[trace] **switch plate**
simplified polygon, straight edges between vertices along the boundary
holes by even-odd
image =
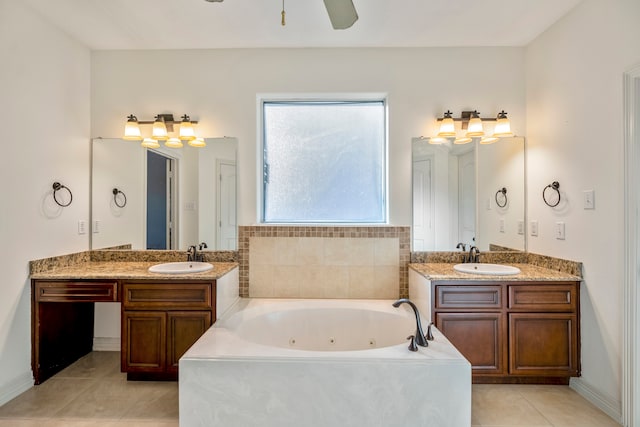
[[[94,220],[92,226],[92,232],[98,234],[96,233],[100,233],[100,220]]]
[[[524,235],[524,221],[520,220],[519,220],[517,224],[518,232],[519,235]]]
[[[499,222],[499,230],[501,233],[505,233],[505,221],[504,219],[500,219]]]
[[[491,199],[490,197],[486,199],[486,210],[491,210],[492,208],[492,204]]]
[[[565,223],[563,222],[556,222],[556,239],[561,240],[565,240]]]
[[[530,232],[531,236],[538,236],[538,221],[531,221],[530,226],[531,226],[531,230]]]
[[[594,190],[587,190],[583,191],[583,209],[587,210],[590,209],[595,209],[595,194]]]
[[[79,220],[78,223],[78,234],[82,235],[87,233],[87,224],[85,220]]]

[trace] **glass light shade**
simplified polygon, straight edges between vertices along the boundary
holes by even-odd
[[[446,117],[442,119],[440,126],[439,131],[437,135],[439,137],[455,137],[456,135],[455,128],[455,124],[453,119],[449,117]]]
[[[190,141],[196,139],[195,130],[192,123],[189,121],[182,121],[180,124],[179,137],[181,140],[185,140]]]
[[[171,137],[170,139],[169,137],[165,143],[165,146],[171,148],[181,148],[183,147],[183,143],[179,139],[175,137]]]
[[[150,138],[144,138],[144,139],[141,144],[142,147],[149,148],[158,148],[161,146],[160,145],[157,140]]]
[[[205,143],[204,138],[198,137],[194,138],[196,139],[190,140],[188,142],[189,145],[194,147],[201,148],[206,146],[206,141]]]
[[[484,137],[480,140],[480,144],[491,144],[496,142],[500,139],[498,137],[494,136],[486,136],[488,137]]]
[[[467,136],[463,137],[456,138],[454,141],[454,144],[466,144],[472,142],[472,138]]]
[[[512,137],[514,134],[511,132],[509,119],[505,117],[501,118],[498,118],[495,126],[493,136],[501,138],[504,137]]]
[[[156,140],[168,140],[168,134],[164,120],[161,116],[160,118],[156,118],[155,122],[153,123],[152,134],[152,138]]]
[[[123,139],[128,140],[142,140],[142,138],[138,122],[134,117],[130,116],[125,126],[125,129]]]
[[[447,142],[447,138],[438,136],[434,137],[429,138],[429,144],[436,145],[442,144]]]
[[[484,136],[482,121],[479,117],[475,117],[470,119],[467,130],[466,137],[480,137]]]

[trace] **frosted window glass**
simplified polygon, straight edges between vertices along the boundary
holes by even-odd
[[[385,106],[383,101],[367,102],[263,102],[264,142],[263,179],[263,222],[320,223],[328,222],[349,223],[381,223],[386,221],[386,133]]]

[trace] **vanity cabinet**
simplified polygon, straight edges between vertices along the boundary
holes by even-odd
[[[579,282],[538,282],[432,281],[432,321],[471,363],[474,383],[555,383],[568,384],[570,376],[580,376],[579,303]]]
[[[122,281],[122,323],[121,362],[122,370],[127,373],[127,379],[178,379],[178,360],[194,342],[209,328],[216,317],[215,308],[215,281],[173,282]]]

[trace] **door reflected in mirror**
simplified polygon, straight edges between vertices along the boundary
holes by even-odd
[[[226,137],[222,138],[206,138],[207,147],[199,148],[186,146],[181,149],[160,148],[156,149],[144,149],[136,142],[117,139],[93,139],[92,144],[92,169],[91,214],[92,231],[91,248],[97,249],[131,245],[131,249],[164,249],[185,250],[190,246],[205,242],[209,250],[235,250],[237,233],[236,212],[236,161],[237,139]],[[112,191],[117,188],[120,193],[116,196]],[[126,204],[122,205],[122,201],[126,196]]]
[[[476,141],[458,145],[450,141],[443,144],[430,144],[428,138],[413,138],[412,143],[412,178],[413,206],[412,251],[455,251],[464,246],[467,250],[475,245],[482,251],[502,249],[526,250],[524,156],[525,142],[523,137],[501,138],[493,144],[480,144]]]

